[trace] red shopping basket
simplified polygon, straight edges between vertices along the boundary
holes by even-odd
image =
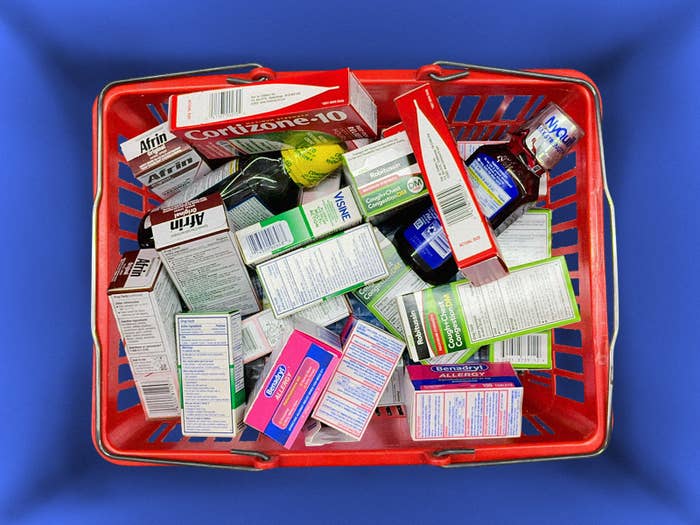
[[[163,121],[167,116],[167,101],[170,94],[225,87],[229,81],[243,83],[287,78],[293,73],[279,72],[251,64],[121,81],[107,85],[95,102],[93,113],[95,198],[93,216],[92,326],[94,342],[93,435],[95,446],[106,459],[123,465],[160,464],[224,467],[253,470],[284,466],[431,464],[443,467],[588,456],[603,452],[608,442],[611,423],[612,359],[617,327],[617,280],[613,209],[605,179],[599,94],[592,81],[579,72],[567,70],[515,71],[439,61],[414,70],[363,70],[354,72],[377,102],[380,128],[399,121],[393,98],[425,82],[431,83],[458,140],[498,140],[552,100],[584,128],[585,135],[553,172],[544,206],[553,210],[553,254],[566,256],[581,313],[581,322],[554,331],[552,370],[524,372],[523,434],[520,438],[421,442],[411,441],[403,412],[395,407],[378,409],[362,441],[307,448],[299,444],[289,451],[264,436],[246,431],[237,439],[183,437],[177,421],[147,421],[141,408],[105,290],[122,252],[136,248],[136,230],[142,213],[158,204],[158,199],[134,179],[119,150],[119,143]],[[612,240],[613,330],[609,338],[606,286],[604,196],[610,207]]]

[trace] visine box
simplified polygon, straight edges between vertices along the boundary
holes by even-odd
[[[389,276],[388,271],[377,242],[372,226],[368,224],[363,224],[258,265],[256,269],[266,295],[270,301],[272,309],[276,317],[285,317],[318,303],[330,297],[338,296]]]
[[[137,136],[123,142],[120,147],[127,163],[138,181],[151,189],[151,191],[163,199],[167,199],[177,194],[195,180],[210,172],[210,169],[191,146],[171,133],[166,122]]]
[[[458,268],[464,276],[477,286],[506,276],[509,271],[500,256],[494,233],[480,209],[468,179],[465,164],[459,156],[456,145],[437,99],[429,85],[423,85],[396,98],[395,102],[413,150],[423,173],[436,211],[439,216]]]
[[[362,438],[395,369],[405,347],[404,342],[364,321],[351,319],[344,328],[340,338],[343,342],[343,354],[339,364],[322,395],[312,415],[314,419],[343,432],[357,440]]]
[[[177,344],[178,370],[182,395],[182,434],[186,436],[215,437],[235,437],[243,427],[243,417],[245,409],[244,367],[241,343],[241,318],[238,310],[226,313],[206,313],[192,312],[175,315]]]
[[[294,325],[284,333],[282,339],[285,343],[270,356],[249,399],[249,405],[244,422],[289,449],[293,444],[331,376],[340,362],[342,351],[339,337],[335,333],[307,321],[296,319]]]
[[[227,218],[227,213],[219,193],[170,207],[151,212],[151,222],[155,246],[175,284],[190,310],[205,311],[227,311],[238,308],[243,316],[260,310],[259,301],[241,257]]]
[[[510,363],[469,363],[458,365],[407,365],[403,391],[411,438],[415,440],[434,440],[519,437],[521,433],[523,387]]]
[[[283,80],[269,81],[222,89],[175,95],[170,98],[169,122],[172,133],[194,145],[197,150],[210,159],[304,147],[376,137],[377,115],[375,102],[348,68],[339,70],[292,74],[286,75]]]
[[[179,417],[180,413],[179,405],[174,326],[172,322],[173,315],[181,310],[178,294],[172,282],[165,271],[155,250],[143,249],[124,253],[108,289],[109,299],[125,349],[141,404],[148,419]]]
[[[363,220],[349,187],[338,190],[331,195],[289,210],[237,231],[235,235],[240,246],[244,261],[247,265],[254,266],[273,257],[300,247],[336,232],[357,225]]]

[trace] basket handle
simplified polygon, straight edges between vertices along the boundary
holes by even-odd
[[[613,323],[609,343],[609,373],[608,377],[609,387],[607,414],[607,428],[605,441],[598,453],[602,452],[607,446],[612,425],[612,400],[614,373],[614,352],[619,330],[619,293],[615,206],[609,187],[606,173],[604,149],[602,134],[602,104],[599,91],[593,83],[583,78],[524,70],[517,70],[504,68],[438,60],[430,64],[417,68],[416,75],[417,80],[431,80],[439,82],[447,82],[467,77],[471,71],[475,71],[545,80],[574,83],[582,86],[589,90],[594,98],[596,114],[596,125],[598,137],[598,145],[600,153],[600,167],[605,197],[609,212],[612,273],[613,311]],[[434,451],[433,455],[434,461],[440,461],[439,465],[443,467],[458,467],[474,465],[475,463],[467,461],[455,461],[441,462],[446,458],[454,455],[467,454],[474,454],[474,449],[446,449]],[[446,73],[442,66],[456,72]]]
[[[254,465],[217,465],[173,459],[168,460],[111,453],[103,440],[101,411],[102,407],[102,343],[98,334],[96,313],[97,293],[97,237],[98,219],[103,191],[103,108],[105,95],[110,89],[124,84],[147,81],[169,79],[214,73],[229,72],[240,70],[247,70],[247,78],[240,77],[228,77],[227,82],[237,84],[246,84],[276,78],[276,72],[257,63],[239,64],[133,78],[115,81],[105,85],[96,99],[97,119],[96,125],[97,137],[96,183],[92,214],[91,310],[91,323],[94,357],[93,371],[95,412],[93,420],[94,441],[100,453],[110,460],[163,465],[203,466],[241,470],[257,471],[276,466],[276,458],[260,451],[231,449],[230,453],[235,456],[252,458]]]

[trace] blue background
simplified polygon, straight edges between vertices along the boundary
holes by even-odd
[[[4,74],[0,87],[3,255],[0,259],[2,302],[0,383],[1,395],[0,522],[138,523],[147,521],[252,523],[317,521],[338,523],[421,522],[699,523],[700,515],[697,439],[698,395],[697,286],[699,173],[697,159],[700,20],[694,1],[584,2],[406,1],[390,5],[375,1],[280,3],[278,7],[262,2],[163,1],[71,2],[24,1],[5,1],[0,8],[0,46]],[[375,68],[414,68],[438,58],[509,67],[571,67],[588,73],[601,89],[605,106],[604,131],[610,184],[618,206],[622,330],[617,351],[615,396],[616,424],[609,452],[597,459],[448,471],[427,467],[279,470],[258,474],[170,468],[122,468],[104,462],[93,449],[90,438],[91,345],[89,322],[91,171],[91,102],[102,86],[113,79],[252,61],[278,69]]]

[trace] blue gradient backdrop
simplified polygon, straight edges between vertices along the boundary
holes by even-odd
[[[0,88],[2,179],[0,282],[2,293],[0,333],[0,423],[0,522],[5,523],[296,523],[463,522],[486,523],[700,523],[697,438],[699,351],[695,327],[698,317],[698,160],[700,18],[696,1],[581,2],[406,1],[402,2],[281,2],[187,1],[51,2],[6,0],[0,7],[0,52],[4,73]],[[616,365],[615,426],[611,447],[604,456],[590,460],[445,471],[428,467],[281,470],[257,474],[169,468],[121,468],[106,463],[95,454],[90,439],[91,343],[89,321],[91,170],[91,102],[103,84],[115,79],[256,60],[275,69],[374,68],[413,68],[438,59],[514,67],[571,67],[588,73],[600,86],[605,106],[604,128],[610,183],[618,208],[622,326]]]

